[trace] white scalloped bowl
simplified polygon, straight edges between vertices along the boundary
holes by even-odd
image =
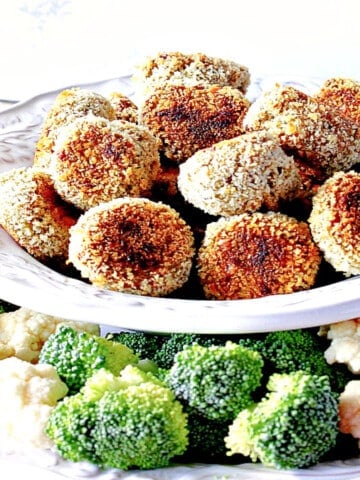
[[[2,298],[12,303],[50,314],[83,321],[90,321],[128,329],[159,332],[191,331],[201,333],[243,333],[317,326],[360,316],[360,277],[355,277],[329,285],[291,294],[270,296],[258,299],[222,301],[156,298],[113,292],[95,287],[83,281],[67,277],[39,263],[18,246],[4,231],[0,229],[0,294]],[[0,172],[32,164],[34,148],[44,116],[59,91],[53,91],[30,99],[0,113]],[[256,98],[261,91],[275,82],[291,84],[309,93],[319,86],[320,80],[299,78],[293,79],[269,76],[252,81],[248,94],[250,100]],[[104,94],[117,90],[131,97],[133,93],[131,77],[122,77],[83,86]]]

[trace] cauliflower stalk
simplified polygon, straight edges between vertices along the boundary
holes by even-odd
[[[95,334],[99,334],[99,326],[91,323],[70,321],[61,318],[43,314],[22,307],[17,310],[0,314],[0,359],[7,358],[13,356],[32,363],[37,363],[40,352],[44,344],[51,334],[55,333],[58,327],[63,324],[70,326],[78,331],[86,331]]]
[[[35,448],[46,449],[52,447],[53,443],[45,433],[45,426],[56,403],[68,393],[67,385],[61,381],[55,369],[49,365],[35,365],[14,357],[0,360],[0,408],[1,412],[0,421],[0,449],[4,451],[23,451]]]

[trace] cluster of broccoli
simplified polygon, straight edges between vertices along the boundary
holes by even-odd
[[[66,459],[73,461],[88,461],[104,468],[143,469],[159,468],[182,461],[228,462],[259,461],[268,466],[280,469],[301,468],[315,464],[337,448],[340,432],[338,426],[338,397],[352,376],[350,372],[340,366],[329,366],[324,357],[325,341],[312,330],[298,330],[239,336],[180,334],[163,335],[140,332],[123,332],[107,334],[104,338],[88,332],[78,332],[70,327],[62,326],[47,340],[40,353],[39,362],[54,366],[61,380],[69,387],[69,394],[59,401],[51,413],[45,431],[59,453]]]

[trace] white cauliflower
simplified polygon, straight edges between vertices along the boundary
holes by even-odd
[[[348,368],[353,374],[360,374],[360,318],[353,319],[336,323],[320,328],[319,333],[320,336],[326,336],[331,342],[329,346],[324,353],[326,361],[330,364],[339,363],[346,364]]]
[[[355,438],[360,439],[360,380],[351,380],[346,386],[343,392],[341,393],[339,401],[339,428],[342,433],[351,434]]]
[[[13,451],[17,452],[35,449],[47,449],[52,447],[52,442],[45,434],[44,429],[52,410],[59,400],[63,398],[68,392],[68,387],[60,379],[54,367],[46,364],[35,365],[14,357],[0,360],[0,441],[0,450],[8,452]]]
[[[14,356],[20,359],[33,363],[37,363],[40,351],[43,345],[50,335],[54,333],[60,325],[65,324],[79,331],[86,331],[90,333],[99,334],[100,330],[99,326],[93,323],[71,321],[56,317],[40,313],[22,307],[17,310],[10,312],[0,314],[0,360],[5,358]]]

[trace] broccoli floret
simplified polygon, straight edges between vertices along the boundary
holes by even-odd
[[[86,461],[97,464],[98,460],[95,454],[96,443],[91,433],[96,421],[97,415],[97,404],[93,401],[85,401],[81,393],[66,397],[60,402],[56,406],[52,411],[45,428],[46,435],[53,441],[59,454],[65,459],[75,462]]]
[[[226,421],[234,418],[240,410],[246,407],[253,401],[252,394],[261,383],[263,361],[260,354],[229,341],[224,345],[207,347],[195,344],[186,347],[175,355],[174,362],[168,374],[167,383],[173,390],[177,397],[209,419]]]
[[[226,454],[225,438],[228,432],[230,422],[226,422],[219,420],[212,420],[205,417],[192,408],[185,405],[184,409],[187,415],[187,425],[189,433],[188,436],[189,442],[187,450],[179,461],[186,462],[202,462],[209,463],[209,461],[214,462],[229,463]]]
[[[127,364],[135,364],[139,361],[137,355],[130,349],[126,346],[86,332],[79,332],[72,328],[67,326],[61,326],[55,333],[49,336],[40,353],[39,359],[39,363],[44,363],[52,365],[56,370],[61,379],[65,382],[69,389],[69,393],[73,394],[79,391],[89,377],[98,369],[104,368],[117,375]]]
[[[332,391],[330,385],[328,377],[313,375],[300,371],[287,374],[273,374],[270,378],[268,384],[268,393],[261,401],[241,411],[229,428],[229,433],[225,440],[229,455],[240,453],[251,458],[253,462],[260,460],[264,465],[281,469],[302,468],[317,463],[321,457],[335,445],[338,432],[338,394]]]
[[[128,365],[117,377],[103,368],[90,377],[80,392],[59,403],[51,413],[45,432],[53,441],[59,453],[66,459],[74,461],[89,461],[103,468],[117,468],[125,470],[132,468],[149,469],[167,466],[173,457],[180,455],[186,450],[188,443],[187,418],[179,401],[177,401],[172,391],[166,387],[151,374],[143,372],[135,366]]]
[[[338,392],[342,391],[350,378],[350,374],[345,369],[339,368],[335,368],[327,363],[324,354],[324,346],[322,341],[317,334],[310,330],[302,329],[282,331],[276,331],[268,333],[260,340],[256,339],[247,341],[246,343],[238,342],[260,352],[265,362],[267,371],[270,373],[289,373],[294,371],[301,370],[320,376],[325,375],[329,377],[332,389]]]
[[[148,359],[153,360],[155,355],[157,351],[161,348],[162,344],[166,337],[162,335],[155,334],[143,332],[133,331],[124,331],[120,332],[112,333],[107,334],[105,338],[112,341],[120,343],[128,347],[135,352],[142,359]]]
[[[166,337],[161,346],[155,353],[153,359],[160,368],[169,369],[172,367],[174,361],[175,355],[186,347],[195,344],[204,346],[219,345],[226,343],[222,338],[203,334],[183,333],[173,333]]]

